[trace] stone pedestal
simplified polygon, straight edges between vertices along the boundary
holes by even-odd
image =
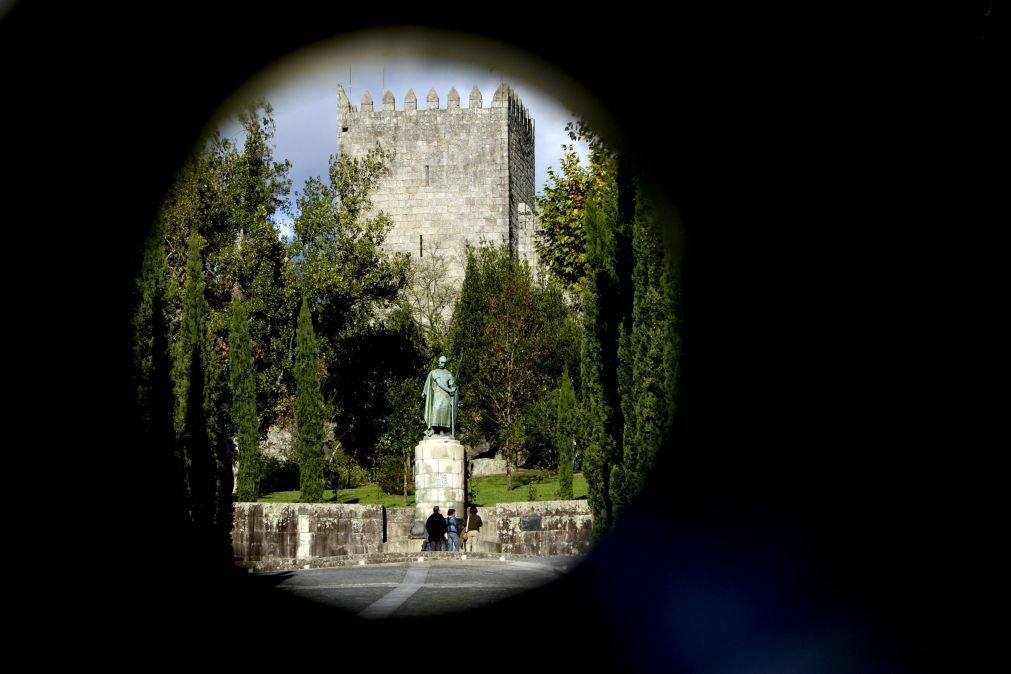
[[[411,530],[412,537],[423,537],[425,533],[425,523],[436,505],[440,506],[440,514],[447,516],[449,508],[456,508],[458,517],[463,516],[465,501],[465,451],[463,446],[458,440],[445,436],[434,435],[423,440],[415,447],[414,479],[416,508]]]

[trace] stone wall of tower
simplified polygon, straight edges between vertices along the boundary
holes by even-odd
[[[509,138],[509,176],[510,198],[509,202],[510,222],[510,242],[513,253],[525,257],[528,252],[526,241],[532,222],[530,216],[533,211],[535,187],[534,134],[534,124],[527,110],[514,92],[500,90],[496,93],[506,98],[509,112],[508,118]]]
[[[438,253],[447,259],[447,277],[457,285],[462,281],[465,265],[464,242],[510,243],[515,253],[526,247],[518,244],[520,223],[532,208],[534,179],[533,122],[515,94],[504,83],[496,92],[488,108],[476,86],[470,93],[468,109],[460,106],[460,98],[455,89],[450,91],[443,109],[436,92],[431,89],[420,107],[414,92],[409,90],[399,111],[392,93],[387,91],[379,110],[367,92],[362,98],[360,107],[353,106],[338,85],[339,150],[359,158],[378,143],[395,153],[390,175],[384,178],[371,195],[374,209],[387,212],[395,224],[384,245],[391,252],[404,252],[416,257]]]

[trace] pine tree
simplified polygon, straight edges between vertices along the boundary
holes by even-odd
[[[300,471],[301,501],[306,502],[320,502],[323,497],[323,401],[321,393],[319,352],[307,300],[303,300],[298,322],[295,371],[296,399],[297,449]]]
[[[555,435],[558,455],[559,495],[560,499],[573,499],[573,475],[574,447],[577,440],[578,428],[578,405],[570,377],[567,363],[563,372],[558,398],[556,431]]]
[[[239,501],[254,502],[259,495],[260,461],[258,442],[258,423],[256,409],[256,375],[251,350],[249,321],[245,299],[237,296],[231,307],[232,317],[229,348],[230,376],[232,396],[232,417],[237,433],[239,468],[237,496]]]

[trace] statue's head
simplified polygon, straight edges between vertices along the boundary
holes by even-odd
[[[440,356],[438,360],[438,365],[439,363],[440,368],[445,366],[447,362],[447,358],[444,356]]]

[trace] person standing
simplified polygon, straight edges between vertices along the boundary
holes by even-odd
[[[443,543],[447,536],[447,526],[445,518],[441,515],[438,504],[433,509],[433,513],[428,519],[426,523],[426,530],[428,534],[430,545],[430,550],[435,551],[442,551],[444,548]]]
[[[455,508],[450,508],[446,519],[448,534],[448,552],[459,552],[461,551],[459,539],[458,520],[455,516]]]
[[[467,536],[464,546],[466,552],[473,552],[479,536],[480,529],[483,524],[481,518],[478,514],[478,510],[476,506],[471,506],[469,510],[469,514],[465,525],[464,532],[466,532]]]

